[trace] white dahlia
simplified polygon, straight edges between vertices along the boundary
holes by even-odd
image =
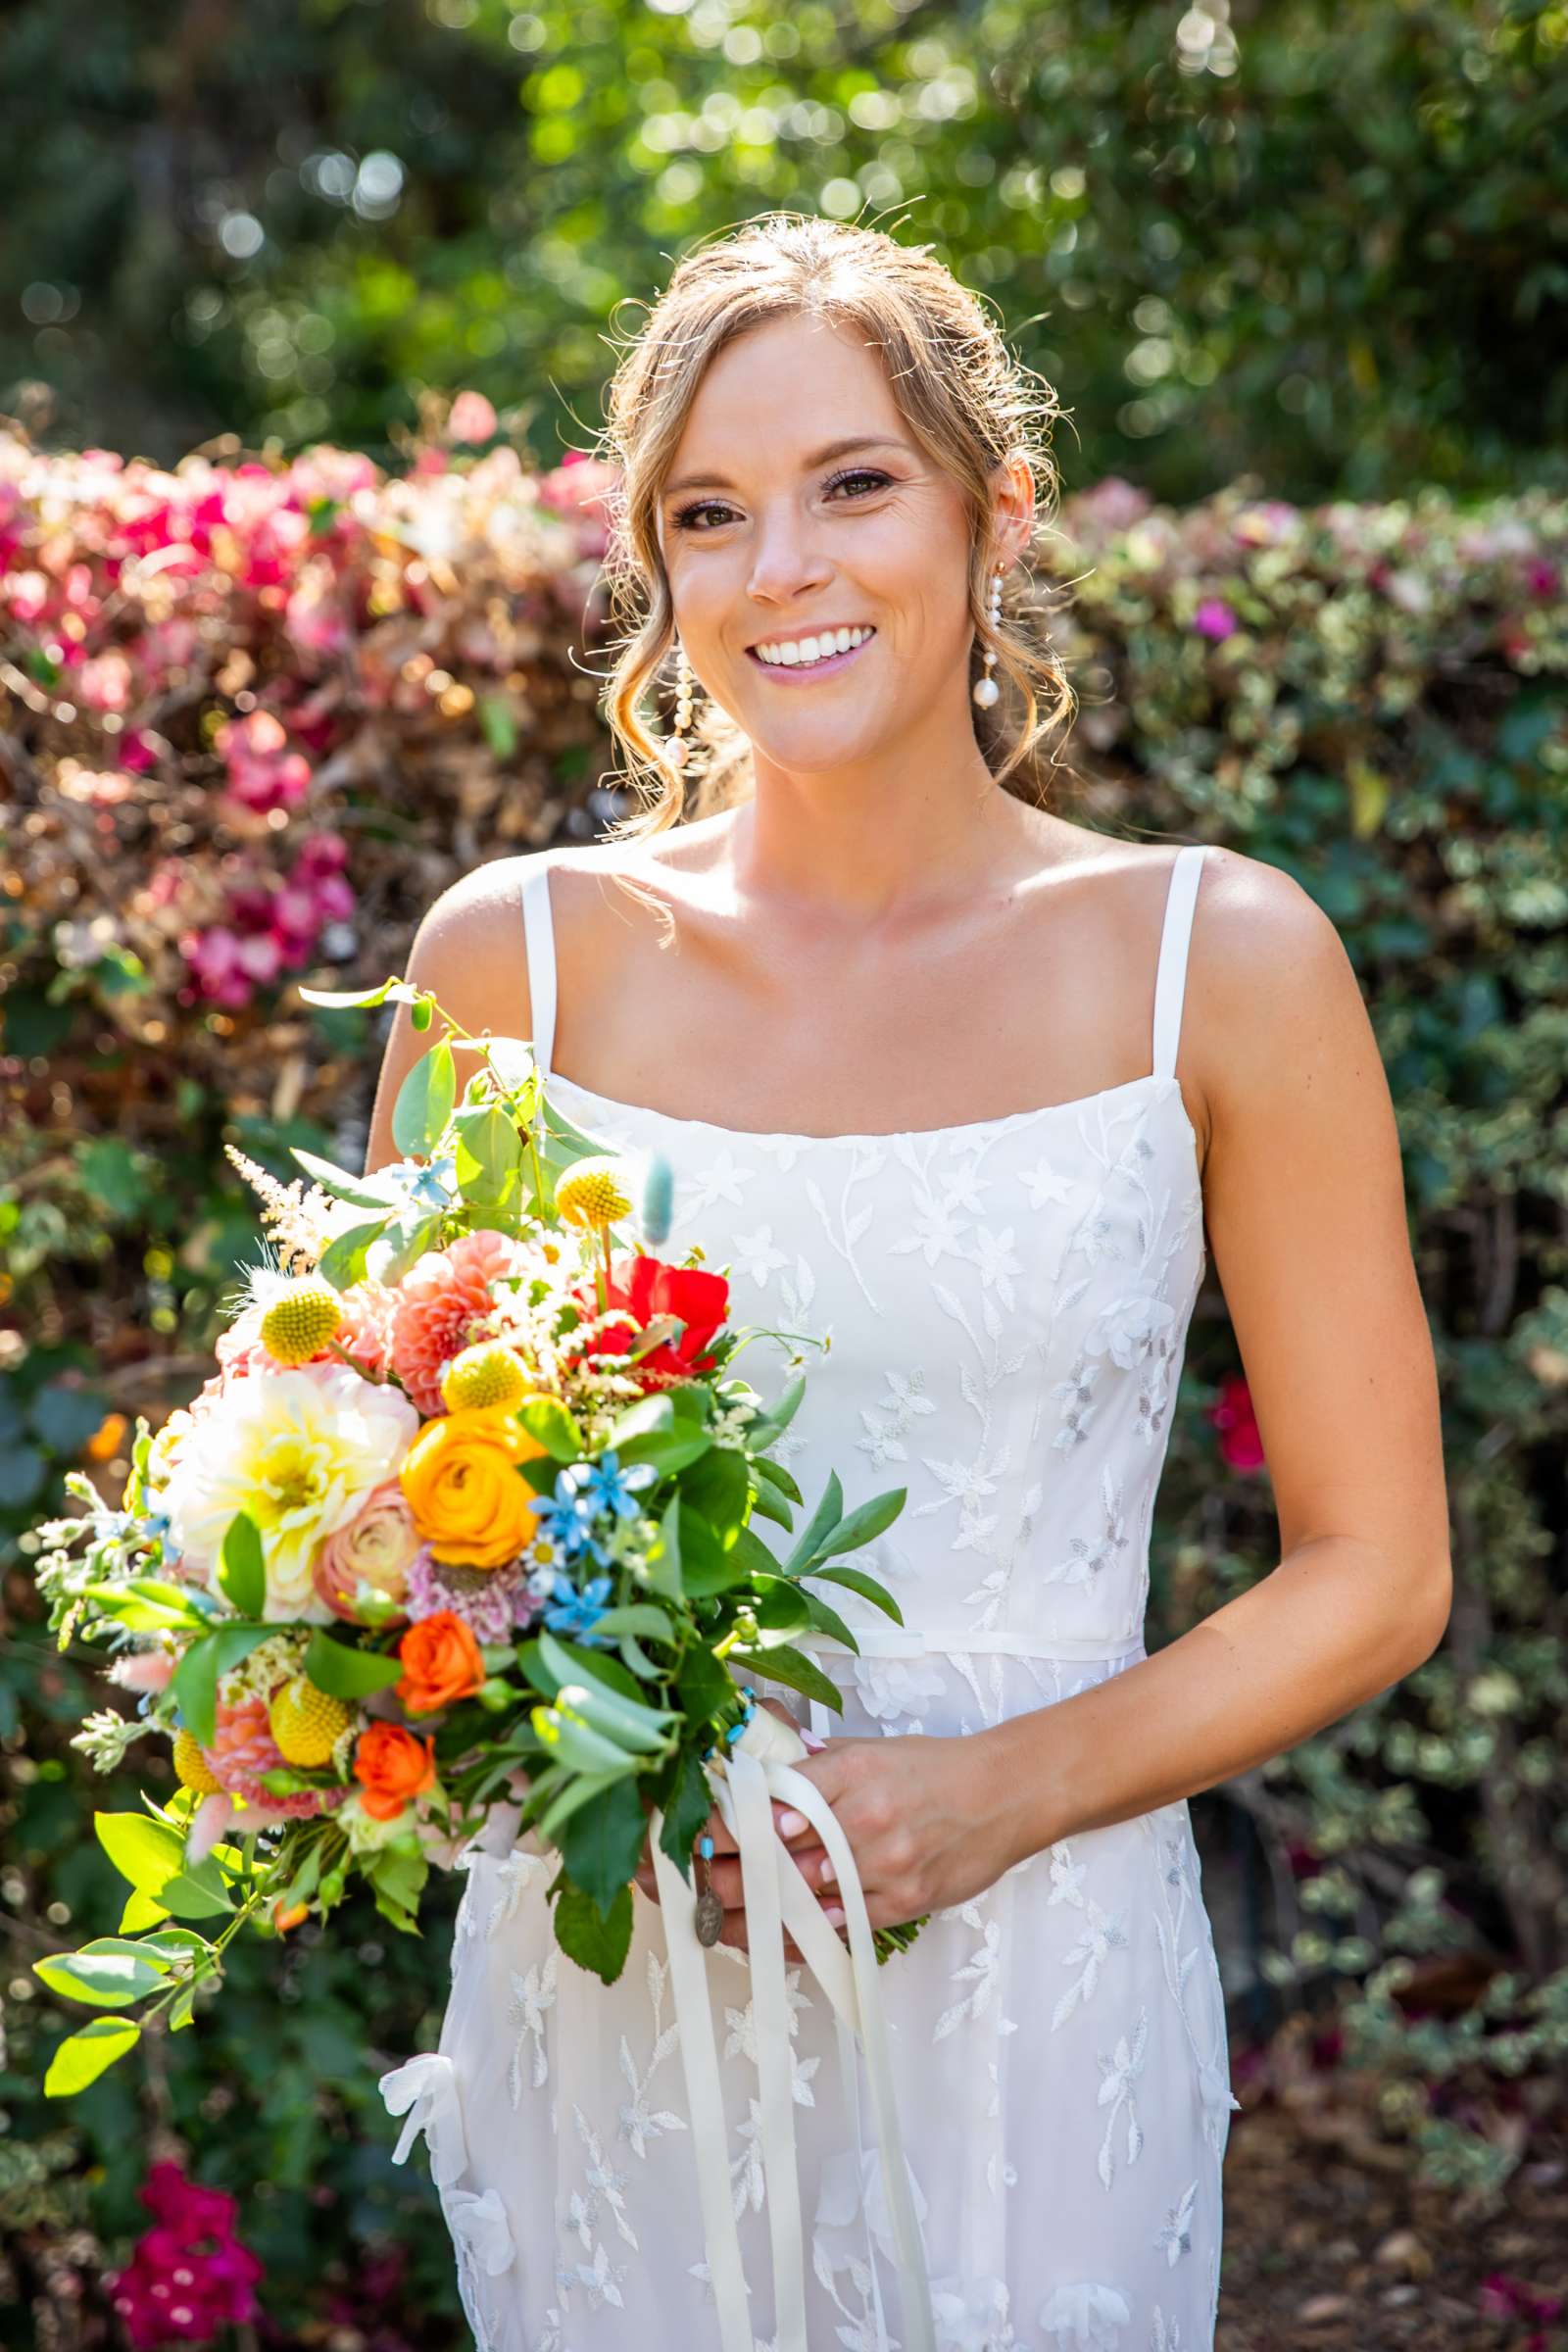
[[[314,1588],[313,1571],[318,1546],[358,1515],[370,1492],[396,1476],[421,1419],[416,1407],[398,1390],[369,1383],[344,1365],[322,1365],[242,1379],[227,1387],[202,1419],[199,1443],[182,1446],[163,1501],[185,1574],[203,1578],[214,1590],[223,1537],[236,1513],[248,1511],[260,1530],[267,1579],[266,1619],[330,1621],[332,1612]]]

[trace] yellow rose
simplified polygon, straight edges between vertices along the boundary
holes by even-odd
[[[416,1531],[438,1561],[483,1568],[501,1567],[515,1557],[534,1538],[536,1496],[517,1473],[517,1464],[547,1451],[504,1409],[477,1406],[428,1421],[412,1443],[399,1474]]]

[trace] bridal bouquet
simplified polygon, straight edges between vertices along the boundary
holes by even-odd
[[[429,1867],[452,1867],[497,1802],[514,1802],[560,1861],[550,1888],[556,1938],[571,1959],[612,1983],[630,1946],[633,1879],[656,1808],[662,1848],[689,1881],[693,1846],[715,1799],[709,1767],[745,1730],[756,1705],[736,1667],[839,1706],[839,1691],[796,1639],[811,1629],[857,1648],[852,1630],[807,1579],[842,1585],[900,1619],[884,1587],[841,1559],[890,1526],[906,1496],[894,1489],[846,1513],[836,1475],[797,1535],[798,1484],[770,1452],[805,1395],[797,1375],[770,1405],[732,1367],[749,1338],[803,1336],[729,1328],[726,1276],[647,1253],[668,1233],[673,1175],[662,1155],[609,1155],[548,1103],[527,1044],[459,1031],[427,993],[397,977],[366,993],[300,991],[320,1006],[409,1003],[416,1029],[444,1028],[399,1090],[392,1130],[400,1161],[363,1178],[296,1149],[303,1175],[287,1186],[231,1152],[263,1202],[264,1241],[202,1394],[155,1434],[138,1421],[130,1477],[117,1510],[77,1472],[67,1483],[82,1513],[44,1523],[35,1571],[59,1638],[105,1644],[109,1679],[138,1695],[139,1715],[93,1712],[73,1742],[107,1771],[144,1735],[171,1741],[175,1791],[135,1811],[95,1815],[98,1838],[131,1888],[116,1933],[33,1965],[51,1989],[101,2012],[56,2050],[44,2089],[74,2093],[130,2048],[150,2017],[180,2030],[242,1925],[276,1934],[331,1914],[357,1878],[395,1927],[414,1934]],[[912,1927],[877,1931],[878,1957],[909,1938]],[[791,1539],[778,1558],[757,1523]],[[478,1058],[460,1095],[458,1053]],[[637,1246],[615,1246],[636,1211]]]

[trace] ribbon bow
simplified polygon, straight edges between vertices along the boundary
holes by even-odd
[[[777,2352],[808,2352],[805,2306],[806,2270],[797,2157],[783,1939],[785,1924],[836,2012],[847,2105],[859,2130],[857,2043],[864,2052],[901,2296],[906,2352],[936,2352],[929,2279],[900,2130],[873,1936],[853,1851],[825,1797],[792,1766],[808,1751],[795,1731],[769,1710],[758,1708],[725,1757],[710,1761],[716,1802],[740,1852],[760,2075],[760,2132],[770,2231]],[[700,2199],[723,2352],[754,2352],[755,2341],[728,2173],[723,2106],[706,1959],[695,1931],[691,1890],[661,1843],[662,1815],[654,1807],[650,1842],[662,1912],[691,2120]],[[847,1954],[774,1825],[771,1798],[791,1804],[814,1826],[833,1863],[850,1936]],[[879,2339],[888,2341],[877,2289]]]

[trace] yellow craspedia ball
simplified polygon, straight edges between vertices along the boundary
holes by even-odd
[[[612,1154],[580,1158],[557,1181],[556,1204],[563,1221],[588,1231],[599,1231],[631,1212],[633,1203],[624,1163]]]
[[[311,1361],[336,1334],[344,1321],[344,1302],[338,1291],[320,1275],[309,1275],[291,1282],[269,1306],[261,1322],[262,1343],[277,1364],[293,1367]]]
[[[202,1795],[218,1792],[221,1785],[210,1768],[200,1744],[188,1728],[180,1728],[175,1735],[172,1750],[172,1761],[176,1777],[180,1785]]]
[[[529,1391],[530,1379],[522,1360],[513,1348],[500,1342],[480,1342],[463,1350],[446,1368],[439,1383],[442,1398],[449,1411],[493,1407],[510,1410],[515,1407]]]
[[[330,1761],[335,1743],[354,1718],[352,1708],[343,1700],[321,1690],[302,1674],[285,1683],[272,1698],[269,1710],[270,1729],[278,1749],[289,1764],[303,1767],[319,1766]]]

